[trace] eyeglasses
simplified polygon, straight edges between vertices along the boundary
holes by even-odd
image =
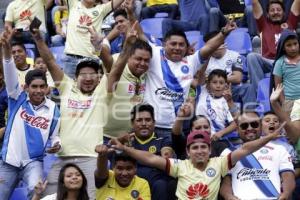
[[[259,121],[255,121],[247,123],[242,123],[238,126],[243,130],[246,130],[249,126],[249,125],[253,128],[258,128],[259,126]]]

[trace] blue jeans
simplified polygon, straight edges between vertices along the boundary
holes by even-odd
[[[247,56],[247,63],[248,71],[250,82],[256,91],[258,87],[258,82],[264,78],[264,74],[272,72],[274,60],[268,59],[261,56],[260,54],[256,53],[249,53]]]
[[[21,168],[15,167],[8,164],[0,160],[0,196],[2,200],[8,200],[14,189],[17,185],[20,180],[24,180],[22,181],[27,185],[28,195],[28,199],[31,199],[34,193],[34,188],[38,181],[43,178],[43,162],[39,161],[34,161]]]
[[[201,16],[200,16],[198,21],[197,22],[193,21],[184,21],[169,19],[164,19],[162,23],[162,31],[164,37],[166,33],[171,30],[178,29],[176,30],[189,31],[200,31],[202,35],[204,35],[208,32],[209,22],[209,16],[203,15]]]
[[[253,84],[245,83],[241,85],[232,85],[232,97],[234,101],[234,102],[238,102],[242,101],[243,104],[245,108],[255,108],[256,106],[256,89],[251,85]]]
[[[75,75],[77,64],[81,59],[71,56],[65,55],[63,59],[64,65],[63,69],[64,73],[68,75],[69,77],[74,79],[75,77]]]

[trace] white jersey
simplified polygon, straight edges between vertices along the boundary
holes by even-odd
[[[28,95],[25,91],[22,91],[18,83],[16,68],[13,59],[8,60],[10,61],[4,61],[4,70],[7,92],[9,97],[8,102],[8,120],[5,133],[2,150],[2,160],[11,165],[17,167],[22,167],[34,160],[42,160],[44,155],[46,146],[49,139],[51,139],[53,144],[60,141],[57,135],[59,129],[60,115],[59,109],[54,102],[48,99],[45,99],[44,103],[38,106],[34,106],[30,103]]]
[[[208,76],[212,71],[216,69],[220,69],[226,71],[227,75],[231,75],[233,71],[235,71],[237,70],[242,72],[243,70],[243,64],[242,59],[239,53],[231,50],[229,50],[227,48],[226,52],[222,58],[218,59],[214,57],[211,57],[209,60],[207,68],[205,72],[206,76]]]
[[[201,93],[198,100],[196,108],[196,115],[202,115],[206,116],[209,120],[211,125],[211,133],[212,135],[228,126],[233,120],[233,118],[229,110],[229,108],[226,99],[223,97],[218,98],[214,98],[209,94],[204,86],[201,89]]]
[[[243,200],[250,199],[276,199],[280,194],[280,188],[281,184],[280,179],[280,173],[287,171],[294,171],[293,165],[291,161],[291,157],[284,147],[273,142],[270,142],[252,154],[241,160],[237,162],[235,166],[229,172],[232,178],[232,187],[234,195]],[[232,151],[226,148],[221,155],[224,156]]]
[[[175,115],[176,111],[180,106],[183,102],[183,99],[187,97],[191,83],[193,79],[194,75],[201,66],[200,59],[199,50],[192,55],[184,57],[182,61],[176,63],[166,59],[161,53],[164,55],[163,48],[149,43],[152,47],[153,54],[147,74],[145,94],[145,101],[153,106],[155,111],[155,118],[157,126],[163,128],[171,128],[175,120]]]

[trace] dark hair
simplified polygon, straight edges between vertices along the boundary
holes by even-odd
[[[130,56],[134,54],[137,49],[145,50],[149,52],[152,58],[152,47],[147,43],[149,42],[146,42],[140,39],[137,39],[134,44],[133,44],[129,50],[129,54]]]
[[[47,85],[47,80],[46,75],[42,70],[38,69],[36,69],[28,71],[25,77],[25,82],[27,86],[29,86],[33,80],[38,79],[44,80]]]
[[[219,31],[214,31],[207,33],[204,37],[203,39],[205,43],[206,42],[214,37],[219,34]]]
[[[113,164],[114,168],[116,164],[118,161],[126,161],[130,162],[134,165],[136,165],[137,161],[133,158],[126,154],[126,153],[123,152],[119,154],[116,153],[113,160]]]
[[[14,41],[16,42],[12,42],[11,47],[16,46],[20,46],[26,53],[26,48],[24,44],[20,42]]]
[[[140,112],[149,112],[153,120],[155,120],[154,113],[154,109],[152,105],[148,104],[137,104],[139,105],[135,105],[132,110],[131,113],[131,122],[133,122],[135,120],[136,116],[137,113]]]
[[[80,188],[79,195],[77,198],[77,200],[89,200],[89,197],[87,191],[87,180],[84,174],[80,168],[76,165],[72,163],[68,163],[62,167],[60,171],[58,179],[57,192],[57,200],[64,200],[67,196],[68,190],[69,189],[65,188],[64,179],[66,169],[73,167],[78,170],[79,173],[81,174],[83,182],[82,183],[82,187]]]
[[[269,0],[269,1],[266,8],[267,10],[265,11],[269,12],[269,11],[271,4],[278,4],[282,7],[283,11],[285,11],[285,7],[283,1],[277,0]]]
[[[225,79],[225,82],[227,82],[227,76],[226,71],[220,69],[216,69],[212,71],[211,72],[208,76],[208,82],[209,82],[214,78],[212,77],[218,76],[216,77],[221,77]]]
[[[125,9],[118,9],[114,11],[113,16],[114,19],[118,16],[120,15],[127,19],[128,17],[127,13]]]
[[[185,41],[187,46],[189,46],[190,45],[185,33],[181,30],[176,29],[172,29],[169,31],[164,35],[163,42],[165,42],[169,39],[170,39],[171,36],[179,36],[183,37]]]
[[[101,64],[100,65],[99,61],[92,58],[85,57],[87,58],[84,58],[80,60],[79,61],[76,67],[75,76],[76,77],[78,77],[79,74],[81,69],[87,67],[89,67],[94,69],[96,73],[99,73],[99,71],[102,75],[103,73],[103,68]]]
[[[208,123],[210,127],[211,125],[209,120],[206,116],[202,115],[196,115],[191,119],[190,123],[190,127],[192,130],[193,123],[199,119],[204,118]]]
[[[267,111],[263,113],[263,116],[270,115],[275,115],[278,116],[274,113],[276,112],[271,111]]]

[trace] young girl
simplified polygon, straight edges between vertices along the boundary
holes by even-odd
[[[64,199],[73,200],[89,200],[88,194],[87,191],[87,181],[85,176],[82,171],[77,165],[71,163],[67,163],[64,167],[61,168],[58,179],[57,192],[57,193],[42,198],[42,200],[66,200]],[[43,183],[40,181],[35,187],[35,192],[33,197],[32,200],[39,200],[41,199],[41,195],[45,189],[47,184],[47,180]]]

